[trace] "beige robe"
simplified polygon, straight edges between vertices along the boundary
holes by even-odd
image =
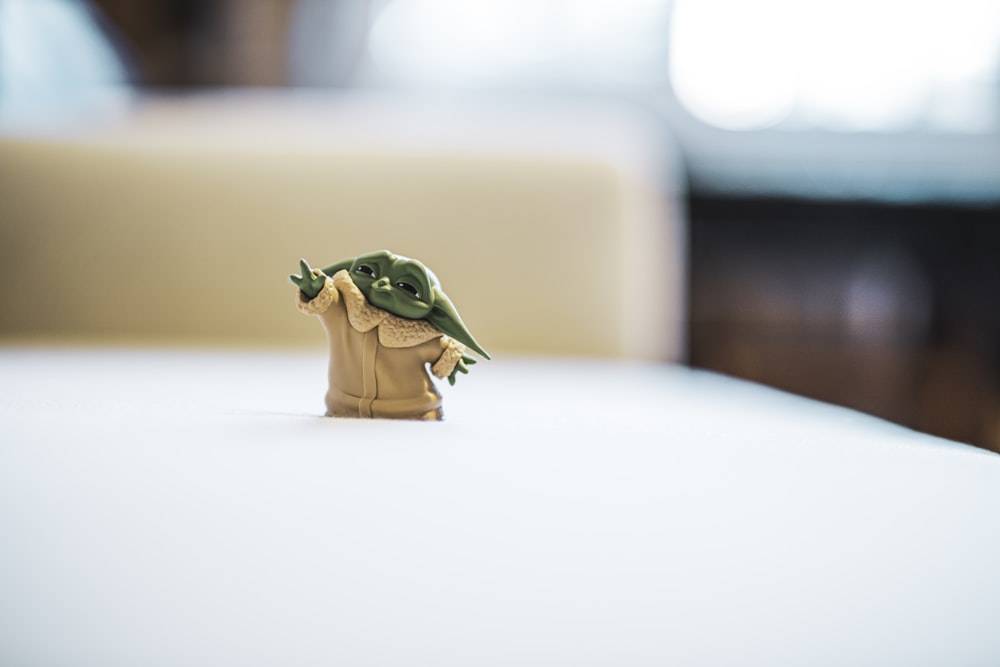
[[[426,321],[402,318],[371,305],[351,279],[347,271],[342,270],[327,278],[322,291],[308,302],[298,290],[298,308],[304,313],[318,316],[327,332],[329,344],[329,388],[326,396],[327,416],[373,418],[442,419],[441,397],[427,371],[428,363],[435,377],[447,378],[465,353],[465,346],[446,336]]]

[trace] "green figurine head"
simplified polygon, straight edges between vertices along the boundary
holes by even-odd
[[[464,324],[454,306],[441,288],[436,276],[420,261],[396,255],[385,249],[342,261],[322,270],[325,274],[331,276],[338,271],[347,270],[353,281],[371,304],[397,316],[409,319],[425,320],[442,332],[488,359],[489,355],[475,340]]]

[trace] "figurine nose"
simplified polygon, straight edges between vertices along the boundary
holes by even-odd
[[[391,290],[390,282],[388,277],[382,276],[384,277],[377,279],[373,284],[373,288],[381,290]]]

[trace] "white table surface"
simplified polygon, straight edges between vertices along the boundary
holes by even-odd
[[[1000,665],[1000,457],[854,413],[715,375],[678,368],[579,361],[499,360],[479,364],[453,388],[444,385],[446,422],[436,423],[320,419],[326,362],[322,354],[237,351],[82,350],[6,347],[0,358],[0,665]]]

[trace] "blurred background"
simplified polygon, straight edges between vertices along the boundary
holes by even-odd
[[[469,324],[495,328],[502,347],[552,354],[619,354],[682,361],[881,416],[916,429],[1000,451],[1000,3],[995,0],[0,0],[0,126],[9,145],[0,155],[4,315],[0,332],[8,338],[67,333],[74,320],[33,315],[17,281],[44,254],[28,226],[45,226],[48,201],[71,191],[95,163],[85,160],[58,178],[53,164],[66,165],[77,152],[49,154],[49,163],[30,152],[84,126],[112,137],[120,120],[138,115],[155,124],[164,104],[174,109],[171,132],[156,134],[168,165],[178,144],[192,152],[176,168],[244,173],[247,155],[196,157],[199,144],[234,131],[231,119],[243,119],[242,142],[275,118],[259,111],[262,98],[335,99],[281,117],[287,126],[337,125],[340,132],[327,142],[339,155],[360,136],[404,135],[403,153],[457,140],[463,147],[523,143],[526,158],[509,170],[486,174],[471,205],[497,212],[493,238],[507,238],[519,270],[551,264],[544,259],[589,243],[605,248],[637,227],[656,241],[652,253],[640,235],[623,242],[619,259],[644,249],[642,263],[667,265],[641,274],[669,286],[626,306],[651,309],[650,340],[574,346],[572,336],[535,349],[502,330],[509,312],[473,308]],[[531,151],[560,135],[558,160],[594,165],[595,154],[618,165],[623,153],[641,168],[622,168],[638,185],[594,172],[562,188],[576,204],[559,201],[505,210],[512,198],[478,191],[488,183],[513,183],[510,174],[540,164]],[[562,217],[586,220],[595,210],[643,208],[640,217],[665,230],[661,240],[643,221],[561,228]],[[481,123],[455,140],[456,116],[504,119]],[[176,116],[203,113],[207,98],[211,119],[177,129]],[[530,219],[504,223],[528,209],[552,215],[551,228]],[[556,192],[569,181],[535,176],[528,185]],[[120,160],[133,134],[100,159]],[[184,189],[184,198],[211,204],[220,183],[201,200]],[[465,229],[465,242],[477,243],[486,231]],[[133,185],[101,191],[109,202]],[[133,174],[132,162],[99,163]],[[97,202],[90,185],[74,201]],[[253,93],[224,98],[219,112],[218,91]],[[36,183],[62,184],[23,196]],[[419,207],[422,199],[404,196],[404,207]],[[275,174],[245,182],[263,187]],[[150,333],[128,322],[122,331]]]

